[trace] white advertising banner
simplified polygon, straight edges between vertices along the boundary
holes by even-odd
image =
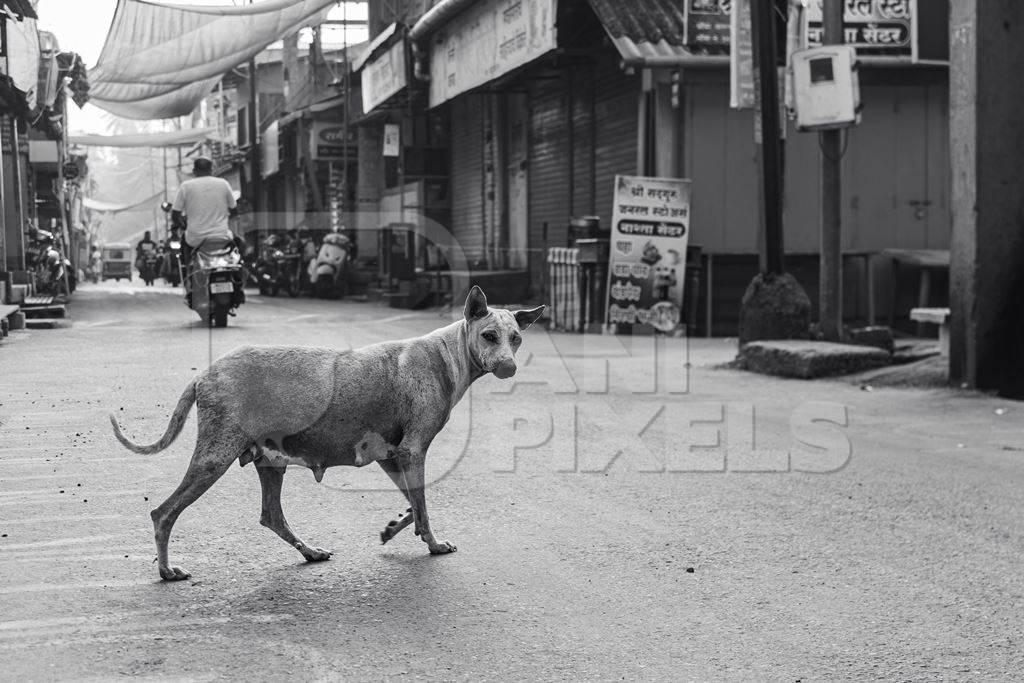
[[[547,53],[556,47],[555,12],[555,0],[483,0],[460,14],[433,37],[431,48],[431,73],[429,105],[434,107],[466,91],[484,84]]]
[[[615,183],[608,277],[608,300],[606,322],[612,331],[630,330],[635,333],[657,331],[671,333],[681,329],[681,320],[690,216],[691,182],[683,179],[628,176],[616,176]]]
[[[368,113],[407,86],[406,57],[406,51],[404,42],[399,42],[375,60],[367,63],[363,69],[361,77],[362,89],[362,100],[363,114]]]

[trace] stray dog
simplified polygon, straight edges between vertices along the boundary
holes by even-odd
[[[168,563],[168,543],[171,530],[180,513],[201,496],[238,460],[242,466],[254,461],[262,487],[262,524],[275,532],[311,562],[328,560],[332,553],[308,545],[293,533],[283,515],[280,499],[284,471],[289,463],[309,467],[319,483],[327,467],[342,465],[363,466],[376,460],[403,493],[411,507],[397,520],[390,522],[380,536],[384,544],[413,521],[416,534],[427,544],[431,555],[455,552],[455,546],[435,539],[429,524],[424,495],[424,463],[428,447],[470,385],[488,372],[504,380],[517,372],[514,356],[521,343],[521,332],[538,319],[545,306],[516,312],[489,308],[483,291],[474,285],[465,302],[464,319],[418,338],[380,343],[349,351],[300,347],[240,347],[217,360],[185,388],[162,439],[149,446],[137,446],[124,436],[114,416],[110,416],[116,438],[135,453],[152,454],[167,448],[179,434],[194,402],[197,407],[199,439],[181,485],[152,513],[160,575],[166,581],[190,578],[190,574]]]

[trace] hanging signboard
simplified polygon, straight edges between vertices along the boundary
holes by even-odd
[[[555,0],[483,0],[470,6],[434,35],[431,47],[429,106],[434,107],[466,91],[484,84],[522,66],[556,48],[555,14]]]
[[[407,84],[406,59],[406,50],[404,42],[399,42],[378,58],[365,64],[361,76],[363,114],[368,113],[394,95],[401,91]]]
[[[912,58],[915,39],[916,25],[913,11],[916,0],[845,0],[844,21],[844,43],[855,46],[859,55]],[[803,31],[806,47],[822,45],[823,27],[822,0],[811,0],[805,11]]]
[[[708,54],[728,54],[730,42],[730,22],[731,10],[736,0],[685,0],[686,47],[696,52]]]
[[[681,329],[681,317],[690,216],[691,184],[688,179],[616,176],[615,182],[609,265],[606,323],[612,331],[621,332],[627,330],[637,333],[656,331],[671,333]]]

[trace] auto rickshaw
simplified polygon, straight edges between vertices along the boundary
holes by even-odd
[[[132,271],[134,248],[128,243],[119,242],[104,244],[102,248],[102,279],[108,279],[112,278],[118,281],[123,278],[130,281],[132,277]]]

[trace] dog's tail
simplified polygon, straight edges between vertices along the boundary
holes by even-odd
[[[170,422],[164,434],[157,443],[146,446],[136,445],[125,437],[114,415],[110,414],[110,420],[116,437],[124,447],[136,453],[143,454],[152,454],[164,450],[175,440],[180,433],[191,409],[196,399],[196,380],[193,380],[185,389],[171,417]]]

